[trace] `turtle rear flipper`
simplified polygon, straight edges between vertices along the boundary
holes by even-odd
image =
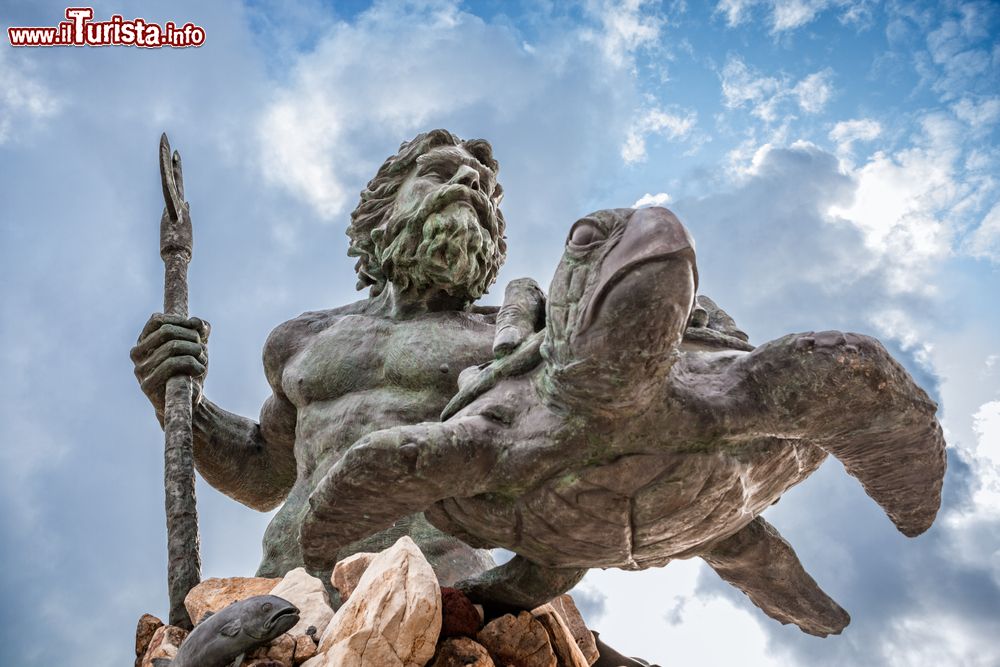
[[[317,484],[309,497],[309,510],[301,526],[300,539],[306,564],[317,572],[333,567],[339,549],[357,540],[389,527],[400,518],[422,511],[435,502],[448,497],[470,496],[489,490],[488,481],[497,460],[497,450],[493,445],[493,430],[496,426],[476,415],[443,423],[426,423],[377,431],[359,440],[331,467]]]
[[[840,606],[822,591],[811,576],[805,571],[790,545],[780,535],[777,530],[761,517],[757,518],[733,535],[713,545],[709,551],[700,555],[720,577],[746,594],[752,602],[769,616],[784,624],[793,623],[806,633],[821,637],[839,633],[850,623],[850,617]]]

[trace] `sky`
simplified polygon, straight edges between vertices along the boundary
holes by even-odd
[[[834,459],[766,512],[820,585],[852,614],[843,635],[819,640],[769,619],[696,559],[642,572],[592,571],[575,593],[589,623],[620,651],[666,665],[1000,665],[1000,308],[1000,6],[986,2],[880,2],[873,0],[725,0],[710,2],[314,2],[94,2],[95,15],[195,23],[206,28],[205,45],[188,49],[91,48],[0,49],[0,506],[0,663],[24,665],[114,665],[131,660],[135,622],[144,612],[166,615],[161,432],[132,374],[128,350],[163,296],[157,225],[162,208],[156,145],[164,129],[181,152],[195,235],[190,311],[213,324],[206,395],[229,410],[254,418],[268,393],[259,355],[271,328],[304,311],[332,307],[358,299],[344,230],[362,187],[401,141],[436,126],[493,142],[505,194],[509,258],[486,302],[496,304],[507,281],[528,275],[547,285],[571,222],[594,209],[659,204],[674,210],[696,239],[702,292],[717,301],[758,344],[790,332],[839,328],[877,336],[938,403],[949,447],[943,506],[934,527],[917,539],[904,538]],[[253,574],[268,516],[242,506],[198,482],[204,577]],[[65,4],[1,0],[0,26],[56,25]]]

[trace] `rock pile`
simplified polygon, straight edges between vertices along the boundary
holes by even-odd
[[[245,657],[241,667],[591,667],[599,658],[593,634],[586,627],[570,595],[564,595],[536,609],[485,620],[482,610],[457,589],[442,587],[414,541],[404,536],[393,546],[378,554],[358,554],[337,564],[330,580],[345,602],[334,613],[322,582],[299,568],[288,573],[283,579],[242,578],[212,579],[202,582],[189,593],[184,604],[196,624],[236,601],[267,593],[286,599],[300,609],[300,621],[286,633]],[[147,614],[140,619],[136,635],[136,667],[156,667],[156,660],[173,658],[188,633]]]

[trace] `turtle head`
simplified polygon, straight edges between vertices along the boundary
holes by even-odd
[[[673,213],[663,207],[639,209],[612,209],[595,212],[576,221],[568,234],[564,254],[550,286],[547,315],[547,330],[541,352],[547,364],[538,381],[543,399],[554,408],[587,414],[621,415],[643,409],[669,373],[694,302],[698,282],[693,240]]]

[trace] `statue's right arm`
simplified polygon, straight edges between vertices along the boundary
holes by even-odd
[[[193,414],[194,456],[196,468],[213,487],[247,506],[263,511],[271,510],[283,501],[295,481],[296,469],[294,454],[295,408],[272,382],[273,395],[264,403],[259,422],[223,410],[202,395],[201,390],[207,370],[208,323],[196,318],[185,318],[156,314],[147,322],[131,355],[140,387],[151,401],[162,426],[166,380],[173,375],[191,375],[195,393]],[[274,374],[267,373],[270,381]]]

